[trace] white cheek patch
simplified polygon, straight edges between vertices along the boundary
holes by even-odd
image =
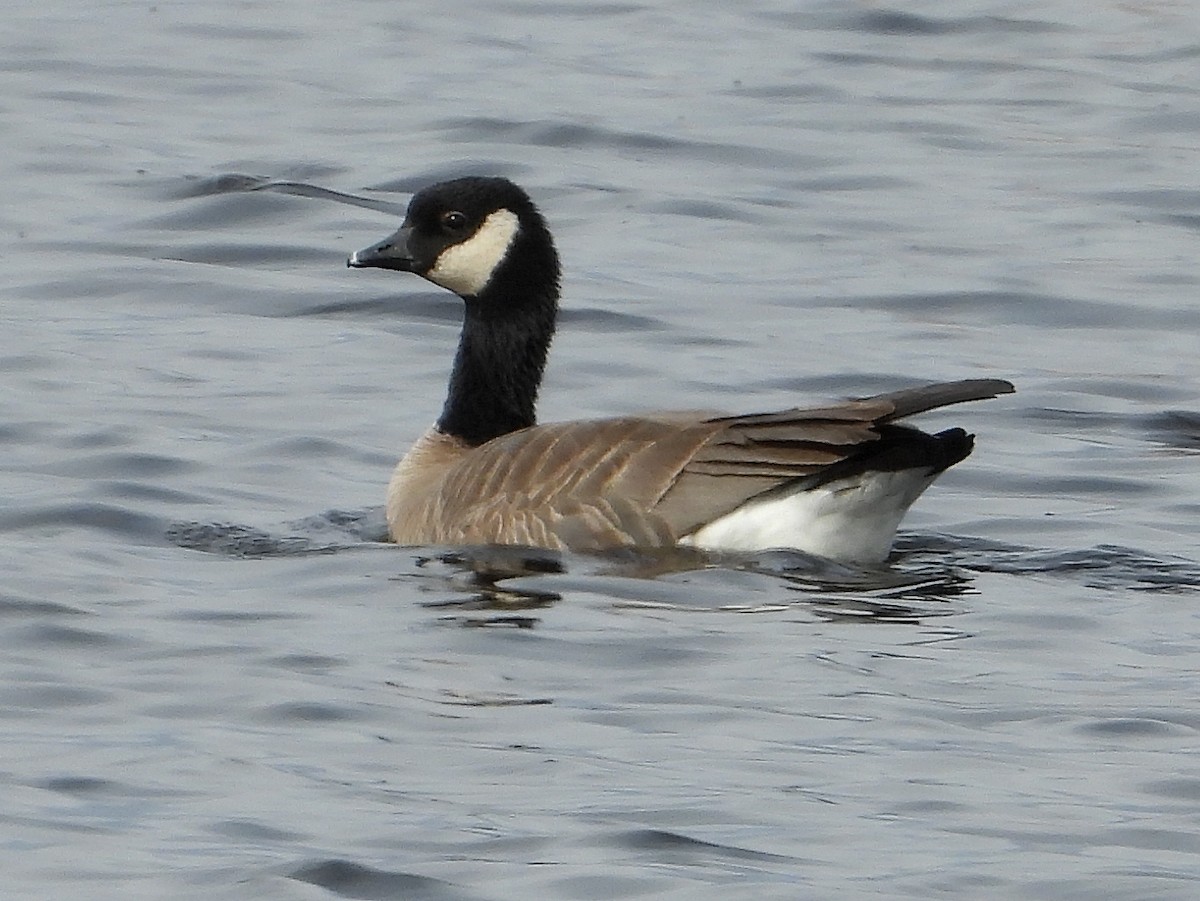
[[[424,274],[425,278],[460,295],[467,296],[478,295],[487,285],[496,269],[504,259],[512,242],[520,229],[517,215],[504,208],[488,215],[475,233],[467,240],[446,248],[439,256],[431,269]]]

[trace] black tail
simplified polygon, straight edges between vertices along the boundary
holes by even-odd
[[[973,450],[975,436],[960,428],[953,428],[934,434],[928,434],[910,426],[884,425],[877,428],[881,439],[864,447],[862,451],[803,480],[806,488],[813,488],[868,472],[893,472],[911,469],[926,469],[930,475],[936,475],[965,459]]]

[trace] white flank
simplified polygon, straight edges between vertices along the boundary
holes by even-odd
[[[474,234],[468,240],[447,247],[439,256],[434,265],[425,275],[427,279],[462,296],[476,296],[483,290],[502,261],[519,230],[518,216],[507,209],[500,209],[488,215]]]
[[[859,563],[883,562],[890,552],[897,528],[908,508],[936,478],[922,468],[894,472],[871,472],[816,488],[745,505],[683,538],[680,543],[709,550],[750,551],[774,548],[793,548],[828,558]]]

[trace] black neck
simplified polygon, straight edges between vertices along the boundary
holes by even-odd
[[[477,446],[504,434],[534,425],[536,421],[536,402],[548,350],[554,330],[557,308],[557,288],[556,283],[537,290],[526,286],[518,295],[509,296],[498,286],[491,286],[482,296],[465,299],[466,307],[463,329],[450,381],[448,396],[438,424],[440,430],[464,440],[468,445]]]

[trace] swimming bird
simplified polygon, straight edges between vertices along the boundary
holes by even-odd
[[[503,177],[465,177],[432,185],[413,195],[401,228],[381,242],[352,254],[347,266],[412,272],[460,296],[466,310],[442,415],[398,463],[388,487],[386,510],[391,540],[404,545],[503,544],[590,551],[622,547],[691,546],[707,550],[742,551],[787,547],[846,562],[872,563],[885,561],[904,513],[937,476],[972,453],[973,437],[957,427],[931,435],[896,421],[927,410],[1013,392],[1010,382],[997,379],[951,381],[815,407],[745,415],[655,414],[536,424],[535,405],[558,312],[560,268],[554,242],[543,216],[525,191]]]

